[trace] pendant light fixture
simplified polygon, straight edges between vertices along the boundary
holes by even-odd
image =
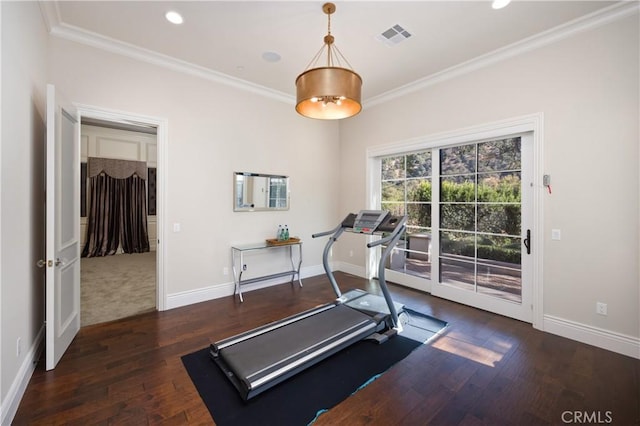
[[[352,70],[350,65],[334,43],[334,38],[331,34],[331,15],[336,11],[336,6],[332,3],[325,3],[322,9],[328,17],[328,32],[324,39],[324,43],[320,50],[311,61],[306,70],[297,77],[296,82],[297,98],[296,111],[306,117],[318,119],[342,119],[357,115],[361,110],[361,92],[362,80],[360,76]],[[326,49],[327,66],[315,66],[319,59],[325,55]],[[343,61],[349,68],[341,65]]]

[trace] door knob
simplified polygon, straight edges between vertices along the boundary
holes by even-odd
[[[46,266],[46,261],[42,259],[41,259],[39,260],[38,260],[36,264],[38,266],[36,267],[42,268]]]

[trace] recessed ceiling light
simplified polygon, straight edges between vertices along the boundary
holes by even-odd
[[[281,61],[281,57],[278,53],[274,52],[267,51],[262,54],[262,57],[265,61],[273,63]]]
[[[492,4],[492,8],[495,9],[500,9],[505,7],[512,1],[510,0],[493,0]]]
[[[178,12],[174,11],[170,11],[165,14],[166,19],[170,22],[177,25],[183,23],[183,18]]]

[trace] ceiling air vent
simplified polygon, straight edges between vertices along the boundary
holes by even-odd
[[[411,33],[410,33],[401,26],[396,24],[392,27],[386,30],[376,37],[379,40],[383,42],[389,46],[393,46],[411,37]]]

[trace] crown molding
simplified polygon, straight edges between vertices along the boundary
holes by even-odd
[[[40,0],[39,3],[40,10],[48,32],[51,33],[53,28],[57,27],[61,23],[61,18],[59,9],[57,1],[48,1]]]
[[[373,97],[363,100],[367,107],[378,105],[471,72],[572,36],[579,33],[619,20],[638,12],[640,8],[640,2],[633,0],[626,0],[582,17],[488,53]],[[89,31],[62,22],[57,1],[48,1],[40,0],[40,6],[44,21],[51,35],[152,64],[263,96],[289,104],[295,104],[295,97],[285,93],[200,66]]]
[[[627,0],[602,9],[509,45],[433,74],[368,99],[364,102],[368,108],[401,97],[454,78],[480,69],[573,36],[579,33],[599,27],[632,15],[640,10],[640,2],[632,0]]]
[[[291,104],[295,104],[295,98],[288,94],[222,73],[185,61],[180,60],[148,49],[143,48],[89,31],[61,22],[57,1],[40,1],[41,10],[50,35],[83,44],[116,54],[124,56],[179,72],[194,76],[270,98],[279,101]]]

